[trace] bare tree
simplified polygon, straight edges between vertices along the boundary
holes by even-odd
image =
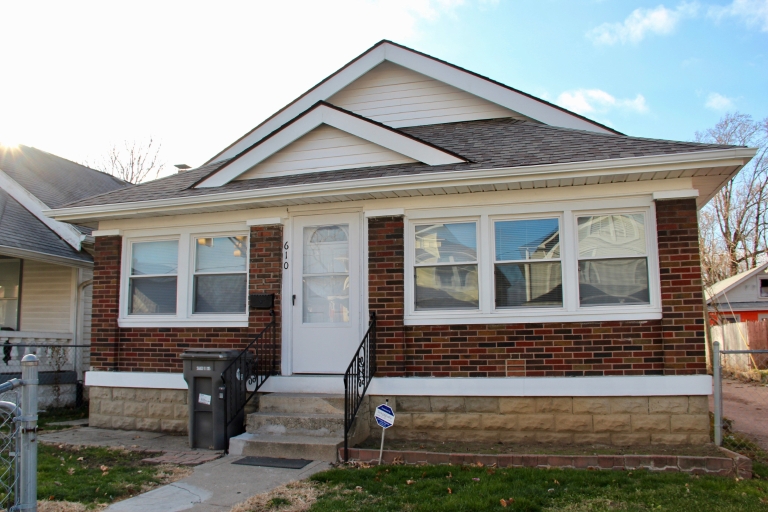
[[[725,278],[755,267],[768,255],[768,118],[757,123],[750,115],[738,113],[727,113],[714,127],[696,134],[696,142],[739,145],[759,148],[757,154],[739,174],[730,180],[700,213],[700,243],[705,286],[709,286]]]
[[[159,160],[159,154],[162,146],[151,137],[146,141],[124,141],[121,145],[113,144],[106,154],[94,162],[86,162],[85,165],[117,177],[127,182],[135,184],[151,179],[157,178],[166,165]]]

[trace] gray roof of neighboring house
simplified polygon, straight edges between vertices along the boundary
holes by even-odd
[[[65,204],[84,199],[88,197],[126,187],[127,183],[115,177],[32,147],[20,145],[16,148],[0,147],[0,169],[50,208],[57,208]]]
[[[13,148],[0,146],[0,169],[50,208],[57,208],[69,202],[81,200],[90,196],[127,187],[126,183],[109,175],[28,146]],[[17,254],[29,252],[84,262],[93,261],[88,253],[76,250],[33,214],[26,209],[7,192],[0,188],[0,252]],[[88,235],[92,229],[82,226],[74,226],[82,233]]]
[[[65,207],[74,207],[145,201],[178,197],[192,197],[225,192],[264,189],[282,186],[451,171],[465,171],[646,156],[675,154],[720,149],[729,149],[735,146],[670,141],[606,134],[548,126],[536,123],[507,118],[409,127],[397,130],[450,151],[468,159],[467,163],[432,166],[421,163],[400,164],[234,181],[220,187],[192,189],[198,182],[226,164],[225,160],[164,178],[67,204]]]
[[[34,215],[27,210],[5,191],[0,188],[0,253],[7,249],[42,253],[60,258],[89,262],[93,260],[89,254],[83,251],[77,251],[68,243],[61,238]]]

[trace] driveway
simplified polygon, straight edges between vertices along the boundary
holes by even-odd
[[[745,383],[734,380],[723,379],[723,417],[732,421],[732,429],[737,432],[745,433],[755,440],[763,449],[768,450],[768,386],[751,383]],[[710,396],[710,409],[713,410],[713,400]]]

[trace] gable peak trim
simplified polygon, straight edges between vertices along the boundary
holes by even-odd
[[[244,150],[215,171],[201,179],[189,188],[201,188],[218,187],[228,183],[319,126],[324,124],[335,128],[429,165],[443,165],[467,162],[467,159],[455,153],[413,136],[323,101],[319,101],[302,113]]]

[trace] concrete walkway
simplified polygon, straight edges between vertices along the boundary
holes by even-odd
[[[194,450],[189,447],[189,441],[187,436],[176,436],[154,432],[101,429],[92,427],[84,427],[43,433],[38,436],[43,442],[90,446],[119,447],[143,451],[160,452],[173,452],[194,451],[218,453],[210,450]]]
[[[316,461],[299,470],[260,467],[231,464],[242,457],[236,456],[228,456],[196,467],[192,475],[176,482],[114,504],[107,508],[106,512],[177,512],[186,510],[192,512],[226,512],[234,505],[245,500],[253,495],[265,492],[290,482],[304,479],[315,473],[330,468],[329,463]]]

